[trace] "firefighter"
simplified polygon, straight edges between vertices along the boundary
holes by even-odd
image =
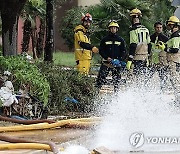
[[[126,63],[124,61],[126,55],[125,42],[123,38],[117,35],[118,29],[119,31],[119,26],[117,22],[115,20],[111,20],[108,26],[109,31],[108,35],[104,37],[101,41],[99,50],[99,54],[101,55],[103,59],[102,64],[100,68],[97,80],[97,86],[99,89],[103,86],[102,85],[106,83],[106,78],[111,70],[112,74],[112,76],[114,88],[115,93],[118,89],[118,87],[121,77],[121,75],[120,74],[123,67],[124,66],[126,66]]]
[[[153,76],[156,71],[158,71],[158,73],[160,80],[160,87],[163,92],[166,88],[168,76],[167,75],[168,67],[167,63],[167,59],[166,52],[158,48],[158,45],[160,41],[164,43],[166,43],[168,41],[168,37],[166,36],[162,33],[163,29],[163,24],[159,21],[155,23],[154,26],[155,33],[154,33],[150,36],[151,40],[152,48],[152,53],[150,61],[151,65],[150,75],[150,79]]]
[[[85,15],[83,15],[81,21],[83,23],[75,27],[74,32],[75,32],[74,36],[75,54],[75,58],[77,66],[77,70],[81,73],[84,74],[88,74],[90,69],[90,63],[92,59],[92,52],[97,53],[98,53],[98,48],[92,45],[90,42],[89,34],[88,29],[90,26],[92,22],[92,16],[88,13]]]
[[[132,24],[130,31],[130,48],[128,60],[127,65],[126,65],[128,70],[130,70],[132,63],[134,64],[133,71],[134,76],[135,74],[136,79],[142,79],[141,77],[145,75],[147,69],[148,59],[148,55],[150,55],[151,51],[151,47],[149,31],[145,26],[141,25],[140,20],[140,19],[142,16],[142,14],[140,10],[136,8],[130,11],[130,16]]]
[[[174,90],[175,96],[175,102],[177,106],[180,106],[180,29],[179,31],[180,25],[180,20],[175,16],[171,16],[167,22],[167,28],[171,31],[171,35],[169,39],[166,44],[166,45],[162,42],[158,42],[160,43],[158,45],[160,49],[165,51],[166,53],[167,51],[167,58],[170,75],[170,80],[172,84]]]

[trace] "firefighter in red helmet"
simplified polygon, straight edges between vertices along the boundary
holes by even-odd
[[[90,65],[92,58],[92,52],[94,53],[98,53],[98,48],[91,44],[89,36],[89,34],[88,30],[92,22],[92,16],[88,13],[86,13],[86,14],[82,16],[81,21],[82,23],[79,25],[75,27],[74,32],[75,32],[74,37],[75,55],[76,65],[77,63],[77,69],[80,73],[84,74],[88,74],[90,69]]]

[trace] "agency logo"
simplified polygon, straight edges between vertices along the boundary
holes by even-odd
[[[173,136],[148,136],[144,137],[146,136],[141,132],[135,132],[130,136],[129,141],[130,143],[133,148],[138,148],[142,146],[144,144],[153,144],[151,145],[160,144],[168,144],[168,145],[172,144],[176,145],[180,144],[180,137],[178,136],[179,137]]]
[[[145,141],[144,134],[140,132],[136,132],[132,134],[129,139],[130,143],[132,146],[132,147],[137,148],[141,147],[144,143]]]

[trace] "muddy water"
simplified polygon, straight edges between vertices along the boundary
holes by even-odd
[[[60,128],[56,129],[46,130],[30,131],[12,132],[0,133],[3,135],[14,137],[18,137],[18,138],[31,140],[36,141],[51,141],[57,144],[60,144],[74,140],[77,140],[86,136],[90,133],[90,130],[84,129],[77,129],[63,128]],[[0,151],[0,154],[32,154],[36,153],[40,154],[42,153],[46,153],[45,151],[35,150],[8,150],[4,151]],[[0,141],[0,143],[6,143],[1,141]]]

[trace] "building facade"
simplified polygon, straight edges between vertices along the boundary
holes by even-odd
[[[173,0],[172,2],[172,6],[175,6],[176,8],[175,13],[174,11],[174,15],[178,17],[180,20],[180,0]]]
[[[55,6],[56,6],[55,10],[56,10],[55,14],[54,31],[54,36],[55,50],[67,51],[71,51],[70,50],[67,45],[66,45],[64,40],[61,36],[60,31],[60,24],[62,21],[63,17],[64,17],[67,10],[72,9],[72,8],[77,6],[82,7],[87,7],[91,5],[94,5],[100,3],[100,0],[68,0],[68,1],[61,5],[56,4]],[[20,17],[19,19],[18,26],[18,49],[18,53],[21,53],[22,48],[21,46],[23,38],[23,21]],[[31,48],[31,41],[30,39],[29,51],[33,50]],[[37,31],[40,23],[38,19],[37,22]],[[0,36],[0,44],[2,44],[2,40]]]
[[[89,7],[87,6],[94,5],[100,3],[100,0],[78,0],[78,6]]]

